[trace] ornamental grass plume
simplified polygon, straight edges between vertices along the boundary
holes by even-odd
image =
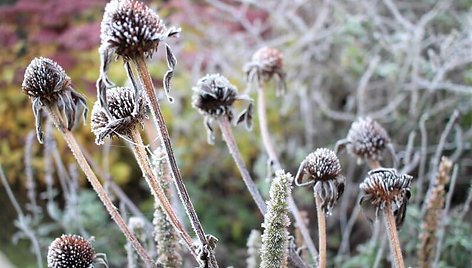
[[[283,69],[283,56],[281,52],[277,49],[268,47],[262,47],[253,54],[251,61],[246,64],[243,69],[246,74],[246,83],[249,85],[248,90],[252,89],[251,85],[255,83],[257,87],[263,89],[263,84],[271,79],[275,77],[277,79],[277,83],[276,92],[278,96],[282,95],[286,89],[286,81],[285,79],[286,75]]]
[[[86,108],[85,99],[72,88],[70,79],[59,64],[47,58],[34,58],[26,69],[22,89],[31,99],[33,104],[33,111],[36,121],[36,126],[39,142],[43,141],[41,126],[41,121],[40,110],[45,109],[57,128],[61,133],[67,144],[90,183],[112,218],[126,237],[136,250],[140,256],[149,266],[154,266],[153,261],[131,231],[129,229],[95,174],[86,160],[75,137],[72,135],[71,130],[77,121],[75,117],[78,111],[82,108],[82,114],[85,118]]]
[[[436,182],[429,192],[425,201],[426,206],[421,225],[421,231],[419,237],[419,241],[417,254],[418,258],[418,267],[423,268],[432,267],[436,254],[438,237],[437,236],[437,232],[439,228],[440,220],[444,206],[446,193],[445,188],[449,182],[452,163],[447,157],[442,157],[439,165]]]
[[[313,188],[317,212],[319,239],[319,267],[323,268],[326,267],[326,221],[325,217],[330,214],[336,202],[340,197],[344,190],[344,184],[345,178],[341,174],[341,166],[337,157],[334,151],[324,148],[318,148],[313,153],[309,154],[301,164],[295,177],[295,182],[297,186],[304,186],[314,183]],[[308,176],[310,181],[303,182],[303,179]]]
[[[374,170],[369,171],[368,175],[360,185],[360,188],[364,193],[360,200],[360,204],[369,203],[375,208],[377,216],[379,211],[382,211],[387,228],[392,255],[394,262],[394,267],[403,268],[404,264],[399,241],[397,231],[401,226],[405,217],[408,201],[410,197],[410,184],[413,177],[405,174],[400,174],[394,169],[379,168]]]
[[[267,203],[267,212],[264,217],[264,222],[262,225],[264,231],[262,235],[261,258],[261,268],[269,268],[278,267],[283,268],[288,267],[288,238],[289,234],[287,229],[290,224],[290,220],[288,216],[288,205],[287,198],[291,191],[291,184],[293,179],[290,173],[286,173],[282,170],[278,170],[270,188],[270,199]]]
[[[154,237],[157,247],[157,253],[159,261],[167,268],[177,268],[182,267],[182,257],[180,254],[179,238],[175,231],[164,210],[155,202],[154,219],[153,217],[154,233]],[[155,150],[152,160],[154,169],[160,184],[166,195],[169,199],[171,194],[170,187],[170,176],[168,168],[165,158],[165,152],[160,148]]]
[[[384,128],[377,122],[370,118],[359,118],[357,121],[353,122],[346,138],[337,142],[335,150],[337,154],[347,147],[348,152],[353,155],[357,156],[359,162],[366,159],[373,170],[380,167],[379,161],[383,159],[382,154],[384,149],[388,149],[392,157],[395,165],[397,162],[395,151],[388,134]]]
[[[54,240],[49,246],[47,258],[48,268],[87,268],[94,267],[94,263],[101,263],[108,267],[105,254],[97,254],[89,241],[80,236],[76,235],[63,235]]]

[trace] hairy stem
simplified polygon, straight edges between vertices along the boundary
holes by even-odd
[[[273,165],[276,170],[282,169],[278,156],[274,148],[269,131],[266,112],[265,93],[264,86],[261,81],[261,84],[258,89],[258,108],[259,126],[262,140],[270,161],[272,161]],[[294,218],[309,252],[314,259],[318,254],[317,250],[311,237],[308,229],[302,217],[293,197],[291,191],[288,197],[289,208]]]
[[[321,198],[317,195],[315,193],[315,199],[317,214],[318,227],[319,239],[319,260],[318,258],[319,264],[318,268],[326,268],[326,253],[327,255],[326,248],[326,221],[324,212],[322,206],[322,202]]]
[[[398,237],[396,226],[395,219],[390,203],[387,203],[384,209],[383,210],[384,219],[386,224],[388,236],[389,238],[390,246],[395,268],[404,268],[404,263],[402,254],[400,244]]]
[[[136,66],[140,80],[145,90],[154,122],[159,129],[161,142],[164,146],[167,158],[170,166],[171,174],[177,189],[177,191],[192,225],[193,229],[203,247],[204,246],[208,245],[208,241],[200,221],[192,203],[187,190],[184,184],[173,153],[170,137],[162,114],[160,108],[152,80],[148,71],[144,57],[142,55],[137,57],[133,61]],[[210,253],[209,265],[214,268],[218,267],[214,254]]]
[[[126,223],[119,213],[117,209],[112,202],[109,196],[92,170],[85,158],[73,134],[65,128],[59,113],[57,109],[52,109],[48,108],[48,111],[52,118],[56,126],[60,131],[81,168],[85,174],[88,180],[97,194],[100,200],[104,205],[112,219],[118,226],[127,239],[135,249],[148,267],[156,267],[156,265],[152,259],[138,240],[128,227]]]
[[[218,121],[223,137],[232,156],[237,166],[240,171],[242,178],[247,188],[255,202],[261,213],[264,215],[267,213],[267,206],[250,175],[248,170],[245,165],[241,155],[237,146],[232,132],[231,125],[227,117],[223,115]]]

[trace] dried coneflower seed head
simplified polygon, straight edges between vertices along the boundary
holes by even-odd
[[[382,152],[388,145],[393,157],[395,157],[391,145],[391,141],[385,129],[378,123],[370,118],[361,118],[354,122],[353,122],[345,140],[338,141],[337,148],[340,150],[346,146],[349,152],[357,156],[361,159],[380,160],[382,159]]]
[[[249,102],[247,109],[243,111],[239,117],[237,123],[245,121],[248,128],[250,128],[252,124],[252,100],[246,96],[239,96],[238,93],[237,88],[228,81],[225,77],[218,74],[208,74],[197,82],[197,84],[193,89],[194,95],[193,93],[192,105],[199,110],[199,111],[205,118],[205,123],[208,133],[208,139],[209,143],[213,143],[214,138],[213,129],[211,125],[212,121],[222,116],[227,116],[230,121],[233,119],[233,104],[235,101],[242,100]]]
[[[48,263],[48,268],[87,268],[91,267],[96,257],[96,254],[90,242],[82,237],[77,235],[62,235],[61,237],[57,238],[50,244],[47,257]]]
[[[329,213],[334,206],[336,202],[342,194],[344,190],[344,182],[345,180],[341,173],[341,166],[339,160],[333,150],[325,148],[319,148],[307,156],[300,166],[296,178],[296,184],[300,186],[314,182],[314,194],[322,199],[322,207],[326,213]],[[307,183],[302,183],[304,176],[308,176],[310,181]]]
[[[277,88],[278,92],[285,90],[285,73],[283,70],[283,57],[282,53],[278,50],[274,48],[267,47],[263,47],[256,51],[252,57],[251,61],[245,65],[244,70],[246,73],[247,80],[250,82],[256,77],[258,81],[262,80],[266,81],[270,80],[274,75],[280,81]]]
[[[403,222],[405,216],[407,204],[411,194],[410,191],[410,185],[412,178],[412,176],[405,174],[400,174],[394,169],[378,168],[380,169],[371,170],[365,180],[360,184],[360,188],[364,193],[360,201],[360,203],[368,202],[378,210],[383,210],[388,205],[392,206],[396,221],[397,227],[400,227]]]
[[[144,54],[148,56],[152,55],[158,47],[159,42],[167,30],[164,24],[157,14],[143,3],[135,0],[112,0],[106,5],[101,27],[101,40],[102,44],[115,50],[118,55],[128,59],[133,57],[137,54]]]
[[[145,100],[140,96],[136,97],[135,90],[127,87],[116,87],[107,90],[107,104],[109,113],[102,107],[98,100],[95,104],[92,111],[91,125],[92,131],[96,136],[96,143],[102,145],[104,138],[116,135],[128,135],[131,130],[138,124],[142,124],[144,119],[147,118],[147,108]]]
[[[54,61],[47,58],[41,57],[39,58],[34,58],[25,70],[24,79],[22,85],[22,91],[28,95],[32,102],[33,112],[36,120],[36,128],[38,140],[42,143],[43,137],[41,127],[41,110],[45,107],[52,109],[57,108],[65,114],[66,126],[70,131],[75,125],[77,115],[81,115],[85,118],[87,112],[87,108],[85,98],[72,87],[71,79],[67,75],[62,67]]]

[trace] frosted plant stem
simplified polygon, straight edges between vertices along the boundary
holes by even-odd
[[[39,268],[44,268],[43,263],[41,251],[40,247],[39,242],[32,229],[26,223],[24,214],[11,188],[8,183],[8,181],[4,173],[1,163],[0,164],[0,178],[6,190],[7,194],[15,209],[18,215],[19,228],[24,232],[26,236],[30,239],[36,260],[37,266]]]
[[[113,219],[127,239],[135,249],[148,267],[156,267],[156,265],[152,259],[138,240],[135,235],[131,232],[126,223],[119,213],[117,209],[113,204],[109,196],[87,162],[73,134],[65,128],[57,109],[51,109],[48,107],[47,109],[52,118],[54,123],[61,133],[62,134],[79,165],[85,174],[90,183],[97,194],[100,200],[104,205],[112,219]]]
[[[224,116],[217,120],[223,137],[231,154],[240,172],[244,182],[246,186],[262,215],[266,215],[267,211],[267,207],[262,197],[250,175],[245,165],[241,155],[237,146],[235,140],[234,136],[232,132],[231,125],[227,117]],[[289,251],[289,263],[294,267],[308,267],[297,253],[293,251]]]
[[[389,237],[390,247],[394,263],[394,268],[404,268],[404,263],[402,254],[399,240],[396,227],[395,218],[391,207],[391,203],[387,203],[383,210],[383,214],[387,229],[388,237]]]
[[[318,227],[319,239],[319,264],[318,268],[326,268],[326,221],[324,212],[322,206],[322,201],[319,196],[315,194],[315,199],[317,214]]]
[[[242,178],[247,188],[255,202],[263,216],[267,213],[267,207],[262,197],[250,175],[245,165],[241,155],[236,144],[235,139],[232,132],[231,125],[227,117],[223,115],[218,121],[222,134],[223,138],[226,143],[230,153],[232,156],[237,166],[240,171]]]
[[[372,168],[372,170],[380,168],[381,166],[379,162],[380,161],[368,159],[368,164],[371,170]]]
[[[179,234],[194,257],[198,257],[197,256],[192,247],[192,240],[178,219],[171,205],[158,181],[156,176],[153,172],[148,156],[145,150],[145,146],[143,142],[140,133],[136,127],[131,130],[130,137],[132,141],[131,146],[132,150],[139,165],[155,199],[155,202],[158,202],[168,217],[170,221]]]
[[[146,93],[147,98],[149,103],[152,116],[155,124],[159,128],[161,142],[164,146],[167,158],[170,166],[171,174],[177,189],[177,191],[192,225],[193,229],[197,236],[200,243],[204,246],[208,246],[208,241],[200,221],[192,203],[187,190],[184,184],[174,156],[171,143],[170,137],[162,114],[160,108],[153,84],[143,55],[133,58],[133,61],[136,66],[140,80]],[[214,268],[218,267],[214,254],[210,253],[209,265]]]
[[[274,168],[277,170],[282,169],[278,156],[274,148],[270,134],[268,126],[267,116],[266,112],[265,91],[264,86],[262,81],[258,89],[258,110],[259,126],[262,140],[265,148],[269,157],[269,160],[273,162]],[[319,255],[312,238],[309,231],[302,217],[293,197],[291,191],[288,197],[289,208],[294,218],[306,245],[308,250],[313,258]]]

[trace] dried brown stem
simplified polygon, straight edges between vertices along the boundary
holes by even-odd
[[[187,190],[184,184],[173,153],[170,137],[159,105],[154,86],[149,73],[147,67],[144,57],[142,55],[135,58],[133,61],[137,69],[140,81],[142,84],[145,91],[149,103],[152,116],[154,122],[159,129],[161,142],[164,146],[170,167],[172,177],[176,186],[179,196],[184,206],[193,228],[200,242],[204,246],[208,246],[208,241],[200,221],[192,203]],[[211,253],[209,262],[210,266],[215,268],[218,267],[215,256]]]
[[[267,211],[267,207],[262,197],[250,175],[245,165],[236,143],[235,139],[232,132],[231,125],[227,117],[221,117],[218,121],[223,137],[232,156],[240,172],[244,182],[253,199],[258,207],[262,215],[266,215]],[[294,251],[289,251],[289,263],[295,267],[307,267],[307,266],[297,253]]]
[[[93,188],[97,194],[100,200],[104,205],[112,219],[118,226],[127,239],[131,244],[149,268],[150,267],[156,267],[156,265],[152,259],[129,228],[124,220],[121,216],[103,187],[86,160],[75,138],[69,130],[64,125],[58,110],[56,109],[52,109],[48,107],[48,111],[52,118],[55,125],[60,131],[77,161],[81,169],[82,169]]]
[[[405,268],[404,263],[397,231],[397,229],[391,203],[387,203],[383,211],[384,218],[390,243],[390,247],[394,263],[394,268]]]
[[[317,214],[318,227],[319,241],[319,257],[318,261],[319,263],[318,268],[326,268],[326,258],[327,254],[326,249],[326,221],[324,211],[322,207],[322,201],[320,197],[316,194],[315,195],[315,199]]]
[[[197,256],[192,247],[192,240],[179,220],[176,215],[171,205],[158,181],[156,176],[153,171],[147,154],[144,148],[145,148],[141,135],[136,127],[130,132],[130,137],[132,142],[131,145],[132,150],[135,156],[152,193],[155,199],[155,202],[159,203],[162,208],[168,217],[171,223],[177,231],[179,235],[182,239],[191,253],[196,257]]]
[[[265,90],[263,84],[260,84],[258,91],[258,110],[259,124],[261,136],[263,143],[269,157],[269,159],[273,164],[275,169],[278,170],[282,168],[277,154],[274,148],[271,138],[268,126],[266,111],[265,94]],[[303,238],[308,250],[313,258],[319,254],[310,235],[310,233],[303,219],[292,195],[290,192],[288,199],[289,208],[291,212],[295,219],[298,228]]]

